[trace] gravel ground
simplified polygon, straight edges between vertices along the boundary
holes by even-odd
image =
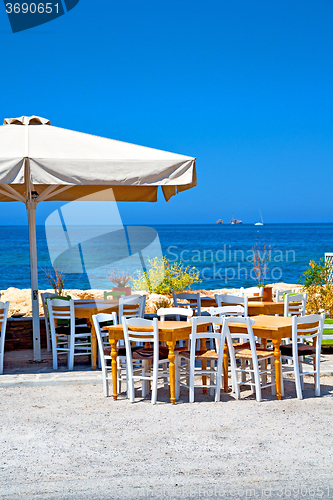
[[[1,429],[0,434],[0,499],[87,499],[91,500],[151,498],[232,498],[333,499],[333,430],[332,426],[333,394],[333,377],[322,377],[322,397],[315,398],[311,381],[305,384],[304,401],[296,400],[294,383],[286,382],[286,398],[278,402],[267,392],[263,391],[264,400],[258,404],[249,392],[242,392],[242,400],[236,401],[231,394],[221,394],[221,403],[214,403],[211,397],[196,392],[196,402],[189,405],[187,392],[183,392],[177,406],[171,406],[168,401],[168,391],[161,388],[158,392],[158,402],[155,407],[147,400],[141,400],[139,390],[135,404],[130,404],[122,394],[117,402],[103,397],[101,384],[0,388]]]

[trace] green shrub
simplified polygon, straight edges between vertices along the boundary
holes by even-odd
[[[310,261],[308,269],[302,274],[298,284],[302,284],[304,289],[307,289],[313,285],[318,286],[322,286],[328,284],[328,279],[331,269],[331,265],[322,259],[317,263],[314,261]]]
[[[137,271],[136,277],[132,278],[132,284],[134,289],[139,290],[145,290],[151,293],[156,293],[164,295],[171,296],[173,292],[180,292],[185,290],[189,290],[194,283],[200,283],[199,273],[195,267],[186,266],[185,268],[181,263],[170,263],[165,257],[161,259],[156,258],[149,261],[149,269],[147,272]]]

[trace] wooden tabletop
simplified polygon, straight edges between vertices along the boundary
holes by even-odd
[[[292,317],[282,317],[266,315],[259,315],[257,316],[253,316],[251,319],[255,321],[254,325],[252,326],[254,335],[260,338],[279,340],[283,338],[290,338],[292,334]],[[229,325],[230,331],[234,333],[234,329],[241,333],[241,332],[246,330],[246,325],[239,323],[233,323]]]
[[[179,332],[191,330],[192,326],[191,322],[179,321],[158,321],[158,326],[159,330],[168,333],[172,333],[176,331]],[[110,332],[114,331],[115,332],[123,331],[123,327],[122,324],[117,325],[107,326],[103,327],[104,330],[109,330]],[[146,332],[152,331],[152,328],[142,327],[131,327],[131,330],[142,331],[148,331]],[[207,326],[206,322],[199,325],[205,325],[206,328]]]

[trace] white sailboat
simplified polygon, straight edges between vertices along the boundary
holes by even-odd
[[[260,226],[264,225],[264,223],[261,212],[259,209],[260,218],[260,222],[253,223],[255,224],[253,225]]]

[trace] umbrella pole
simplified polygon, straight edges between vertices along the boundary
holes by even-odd
[[[38,283],[37,253],[36,232],[35,212],[37,203],[33,201],[30,201],[26,204],[28,212],[29,235],[30,257],[31,279],[32,307],[33,323],[33,341],[34,361],[41,361],[40,329],[39,310]]]

